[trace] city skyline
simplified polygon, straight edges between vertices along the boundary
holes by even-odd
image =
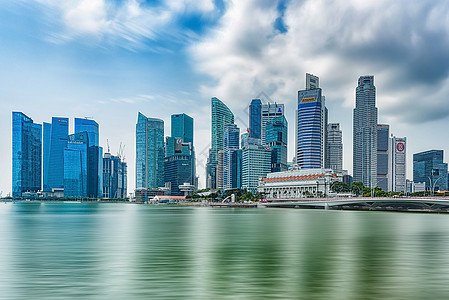
[[[237,126],[243,131],[248,127],[248,104],[263,90],[276,102],[285,104],[286,117],[290,124],[288,150],[288,161],[293,157],[295,94],[304,87],[304,73],[309,72],[320,76],[320,85],[325,93],[330,123],[340,123],[343,134],[344,168],[352,172],[352,111],[355,102],[354,83],[360,75],[374,75],[376,79],[376,105],[379,110],[379,124],[389,124],[394,136],[407,136],[407,178],[412,179],[412,154],[432,149],[449,149],[449,134],[443,130],[433,130],[446,127],[449,109],[445,104],[449,91],[447,58],[449,24],[444,23],[449,7],[447,2],[418,3],[377,1],[369,4],[337,1],[331,4],[304,2],[237,2],[187,1],[187,6],[164,3],[144,6],[132,1],[121,4],[99,1],[77,1],[61,4],[56,1],[21,1],[0,4],[2,48],[0,77],[3,83],[0,87],[0,132],[5,141],[0,146],[0,159],[4,170],[0,176],[0,189],[5,196],[11,189],[11,111],[21,111],[38,123],[48,122],[52,116],[72,118],[90,116],[101,125],[100,146],[105,147],[108,139],[114,154],[122,141],[126,146],[125,153],[128,164],[128,191],[134,190],[135,118],[137,112],[164,120],[166,136],[169,131],[170,116],[174,113],[187,113],[195,119],[195,145],[200,186],[205,186],[204,166],[210,142],[210,97],[218,97],[234,112]],[[388,24],[393,30],[386,35],[380,24]],[[165,15],[151,23],[146,20],[155,15]],[[339,31],[341,39],[331,39]],[[344,18],[348,13],[355,16],[349,20]]]

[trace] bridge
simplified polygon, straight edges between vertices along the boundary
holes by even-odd
[[[400,198],[372,198],[366,197],[354,198],[309,198],[287,199],[266,199],[270,202],[263,204],[268,208],[272,207],[281,208],[305,208],[318,209],[341,210],[368,210],[391,211],[425,212],[440,212],[449,213],[449,197],[432,197],[412,198],[408,197]]]

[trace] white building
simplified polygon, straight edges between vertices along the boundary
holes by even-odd
[[[389,191],[393,191],[397,192],[406,191],[406,138],[400,138],[393,136],[390,140],[390,146],[389,173]]]
[[[295,170],[272,173],[268,174],[265,178],[261,178],[259,181],[258,191],[265,194],[267,199],[275,200],[278,199],[291,199],[311,196],[330,195],[330,186],[337,181],[342,181],[342,173],[335,172],[331,169],[302,169],[300,170]]]

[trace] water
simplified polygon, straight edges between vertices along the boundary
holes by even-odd
[[[449,299],[449,215],[279,209],[233,209],[178,207],[160,207],[126,204],[68,204],[0,203],[0,299]]]

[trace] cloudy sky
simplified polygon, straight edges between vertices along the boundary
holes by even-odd
[[[100,144],[106,148],[108,139],[113,154],[124,143],[130,192],[135,187],[135,125],[138,112],[165,120],[166,135],[170,134],[170,114],[184,112],[195,118],[195,136],[200,184],[204,186],[204,165],[210,138],[210,98],[216,96],[231,108],[242,131],[248,126],[247,107],[251,99],[263,91],[274,101],[285,104],[289,123],[289,158],[293,157],[294,135],[294,117],[297,91],[304,88],[306,71],[319,76],[329,111],[329,121],[342,123],[344,142],[344,167],[352,172],[352,113],[356,83],[359,75],[375,75],[380,123],[390,124],[392,134],[408,138],[408,178],[412,178],[412,153],[431,149],[449,150],[449,0],[394,1],[248,0],[244,1],[194,0],[143,1],[139,0],[18,0],[0,2],[0,158],[0,189],[4,195],[11,191],[11,111],[22,111],[38,123],[51,121],[52,116],[70,116],[73,130],[73,117],[93,117],[100,125]]]

